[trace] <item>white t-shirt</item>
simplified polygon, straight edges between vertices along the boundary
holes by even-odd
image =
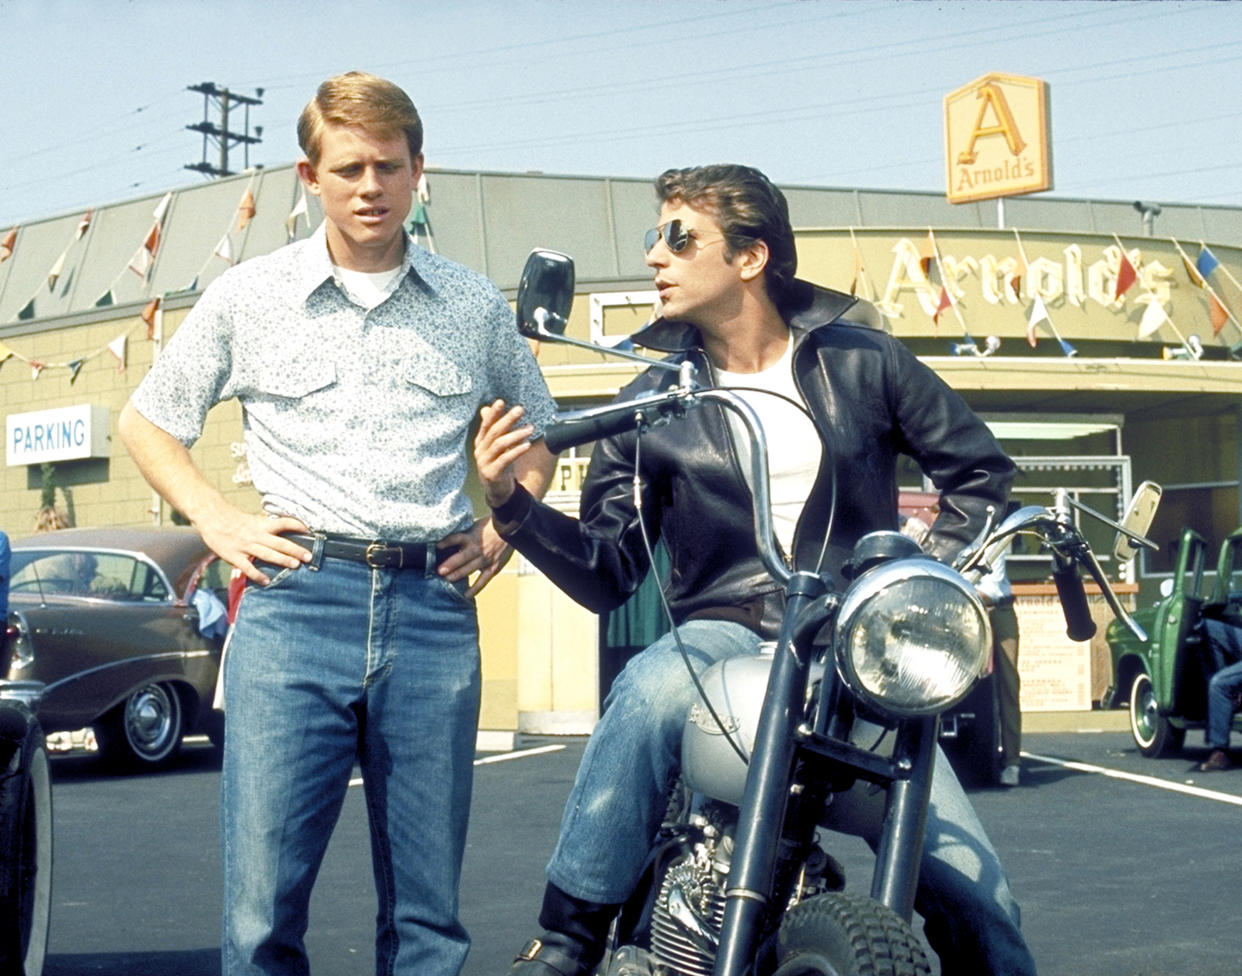
[[[786,554],[791,553],[795,528],[815,479],[822,456],[822,446],[819,435],[810,417],[794,403],[806,406],[796,386],[792,371],[793,333],[781,358],[771,366],[757,373],[740,373],[717,369],[719,386],[732,388],[745,387],[736,391],[758,414],[767,441],[773,524],[778,539]],[[731,411],[727,411],[734,439],[744,471],[750,475],[750,443],[740,419]]]
[[[376,307],[384,301],[395,289],[398,277],[404,270],[401,265],[384,271],[371,273],[343,268],[334,264],[333,273],[351,300],[368,310]]]

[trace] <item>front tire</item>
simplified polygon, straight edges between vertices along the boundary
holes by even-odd
[[[27,976],[40,976],[44,966],[50,918],[53,850],[50,771],[42,729],[30,719],[25,738],[18,747],[8,768],[0,771],[0,847],[4,854],[0,861],[0,972],[22,972]]]
[[[108,761],[124,767],[151,768],[169,762],[179,751],[184,733],[184,710],[178,691],[168,683],[152,683],[134,691],[95,727],[101,755]]]
[[[1166,717],[1160,714],[1150,676],[1145,672],[1140,672],[1134,678],[1129,695],[1129,713],[1132,736],[1142,755],[1148,758],[1159,758],[1181,750],[1186,730],[1173,726]]]
[[[808,899],[793,907],[783,918],[778,936],[778,967],[773,976],[930,976],[931,968],[921,943],[909,925],[890,909],[862,895],[851,893],[828,893]]]

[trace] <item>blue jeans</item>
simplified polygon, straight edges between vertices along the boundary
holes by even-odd
[[[458,917],[458,889],[470,801],[479,698],[478,635],[474,604],[462,596],[464,586],[412,571],[372,570],[362,564],[326,558],[315,568],[278,571],[267,588],[246,588],[225,663],[226,738],[221,800],[224,901],[223,976],[309,973],[304,943],[311,890],[342,805],[355,761],[360,762],[370,826],[372,863],[377,895],[376,973],[385,976],[451,976],[460,970],[470,943]]]
[[[1236,627],[1218,620],[1207,619],[1202,622],[1208,639],[1226,660],[1235,662],[1215,672],[1210,679],[1207,693],[1208,719],[1206,742],[1209,747],[1223,750],[1228,748],[1236,697],[1242,690],[1242,632]]]
[[[603,715],[589,741],[566,806],[558,842],[547,869],[548,880],[574,897],[605,904],[622,903],[635,887],[665,808],[668,791],[678,772],[684,719],[697,694],[671,635],[664,636],[631,660],[612,686]],[[1019,929],[1019,910],[993,847],[946,759],[938,749],[922,863],[918,907],[926,922],[925,931],[945,973],[1035,974],[1034,964]],[[681,625],[680,636],[699,672],[718,659],[758,652],[760,639],[746,627],[732,622],[696,620]]]

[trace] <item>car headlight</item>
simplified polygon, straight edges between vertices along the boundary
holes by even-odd
[[[867,701],[902,716],[923,716],[943,711],[962,699],[985,668],[991,651],[991,634],[986,611],[970,584],[954,571],[929,558],[919,557],[886,562],[864,573],[845,594],[838,617],[836,653],[839,672],[850,687]]]

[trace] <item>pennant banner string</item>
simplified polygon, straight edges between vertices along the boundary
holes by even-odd
[[[1060,336],[1042,299],[1036,293],[1035,298],[1038,302],[1038,308],[1033,308],[1028,324],[1028,344],[1034,346],[1033,338],[1035,327],[1040,324],[1045,324],[1064,354],[1068,357],[1077,356],[1077,350]],[[1016,227],[1013,232],[1023,267],[1024,276],[1029,273],[1030,264],[1022,240]],[[1036,318],[1036,311],[1042,312],[1042,317]]]
[[[196,290],[199,282],[215,260],[223,260],[230,268],[235,263],[231,236],[235,221],[239,232],[243,232],[257,212],[253,190],[258,175],[253,173],[235,210],[230,214],[222,236],[213,250],[195,275],[186,290]]]
[[[57,282],[62,276],[69,253],[84,235],[90,224],[94,209],[88,209],[76,225],[73,235],[41,281],[45,281],[48,293],[53,293]],[[35,292],[27,302],[10,322],[34,317],[35,303],[43,289],[42,282],[36,288]],[[12,253],[17,230],[15,227],[5,238],[3,246],[4,258]]]
[[[1170,238],[1183,260],[1195,283],[1202,287],[1225,313],[1229,322],[1242,333],[1242,325],[1226,303],[1221,298],[1217,291],[1207,279],[1202,274],[1195,263],[1191,261],[1179,241],[1175,238]],[[1242,291],[1242,287],[1223,264],[1217,262],[1216,266],[1235,287]],[[1203,251],[1208,251],[1207,246],[1201,241],[1200,246]]]

